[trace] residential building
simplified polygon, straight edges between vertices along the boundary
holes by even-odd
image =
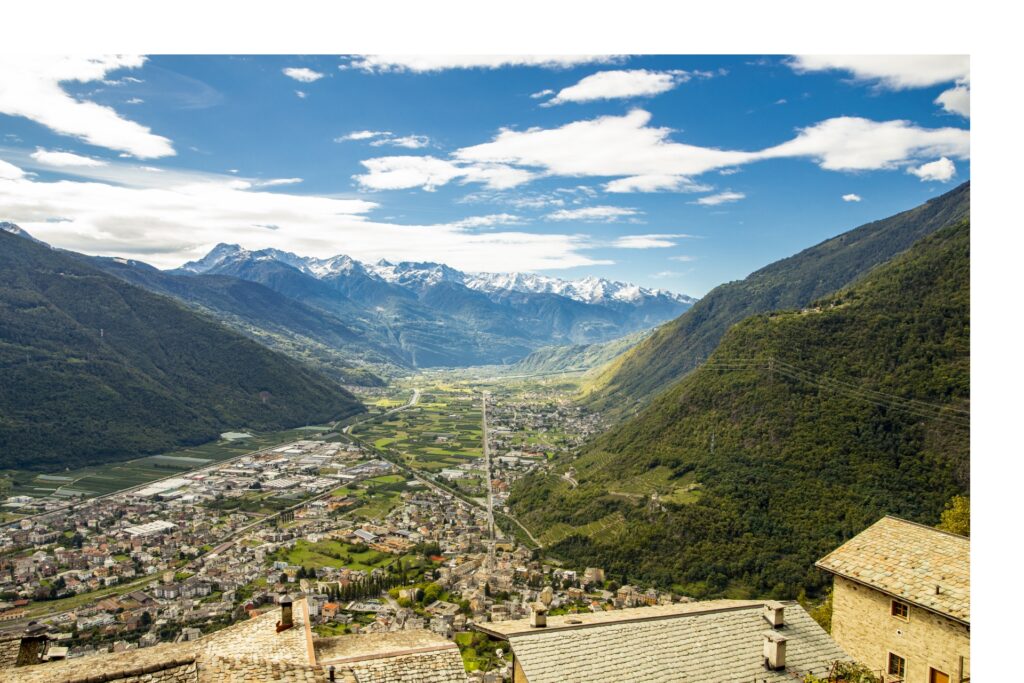
[[[884,672],[885,682],[902,681],[906,683],[963,683],[969,680],[970,646],[970,544],[968,538],[893,517],[886,516],[817,562],[816,566],[834,575],[832,634],[837,643],[854,658],[870,668]]]

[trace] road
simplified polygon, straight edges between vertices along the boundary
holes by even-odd
[[[488,392],[482,392],[482,430],[483,452],[485,463],[485,471],[487,483],[487,510],[489,537],[488,556],[489,570],[493,571],[494,565],[495,539],[495,530],[493,510],[493,499],[492,470],[488,432],[487,409]]]

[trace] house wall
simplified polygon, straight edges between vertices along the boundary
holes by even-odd
[[[970,636],[968,626],[910,604],[908,619],[903,619],[890,614],[891,596],[836,575],[834,584],[832,626],[832,638],[853,658],[872,669],[888,672],[888,654],[892,652],[906,659],[906,683],[929,683],[929,669],[934,668],[948,675],[951,683],[957,683],[969,677]],[[886,675],[885,681],[896,680]],[[963,672],[959,661],[963,656]]]
[[[528,683],[527,679],[518,660],[519,659],[515,659],[513,669],[513,683]]]

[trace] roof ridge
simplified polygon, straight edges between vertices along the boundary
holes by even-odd
[[[887,514],[882,518],[874,523],[876,524],[883,519],[890,519],[907,524],[943,534],[970,543],[970,537],[952,532],[929,525],[909,520],[889,514]]]

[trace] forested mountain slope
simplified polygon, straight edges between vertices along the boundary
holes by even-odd
[[[666,391],[638,415],[596,440],[574,463],[560,463],[552,474],[527,477],[514,487],[510,502],[518,518],[549,544],[549,551],[585,566],[604,566],[615,578],[655,580],[697,595],[793,596],[802,588],[817,590],[825,579],[812,568],[815,560],[887,513],[929,524],[937,523],[945,502],[969,488],[969,224],[965,221],[934,233],[846,289],[799,310],[754,316],[732,327],[707,362]],[[576,488],[559,476],[571,464],[575,469]]]
[[[130,285],[73,256],[0,230],[0,467],[55,469],[128,458],[210,440],[230,428],[278,429],[340,417],[363,410],[362,405],[336,382],[290,358],[270,350],[169,299]]]
[[[751,315],[799,307],[846,286],[865,273],[911,246],[915,241],[945,226],[955,224],[969,217],[970,185],[966,183],[916,208],[854,229],[758,270],[743,280],[720,285],[679,317],[663,325],[646,340],[614,361],[590,384],[585,402],[593,408],[623,415],[645,405],[656,395],[704,361],[716,347],[730,326]]]

